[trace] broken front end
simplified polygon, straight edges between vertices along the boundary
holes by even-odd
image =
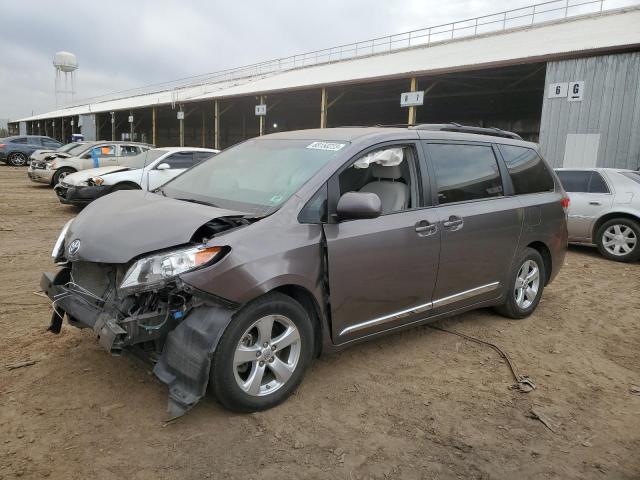
[[[78,238],[65,245],[66,226],[54,248],[53,256],[61,269],[56,273],[44,273],[41,280],[41,288],[52,301],[53,313],[49,330],[54,333],[60,333],[64,317],[71,326],[92,329],[102,347],[113,355],[121,355],[126,349],[143,353],[155,364],[154,372],[170,389],[169,410],[172,417],[182,415],[206,393],[212,354],[222,333],[239,306],[196,289],[181,280],[180,274],[208,266],[218,261],[228,253],[228,247],[209,246],[204,243],[194,244],[181,248],[166,250],[125,263],[104,263],[84,260],[78,253],[82,247]],[[203,227],[207,234],[248,224],[246,220],[216,219]]]

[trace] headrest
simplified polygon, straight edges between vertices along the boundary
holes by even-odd
[[[384,179],[396,180],[402,178],[402,173],[400,165],[392,166],[385,166],[378,164],[371,164],[372,173],[375,178]]]

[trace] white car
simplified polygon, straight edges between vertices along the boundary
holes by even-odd
[[[121,160],[121,165],[108,166],[84,170],[67,175],[54,189],[61,203],[79,206],[85,205],[100,197],[117,190],[134,189],[153,190],[161,186],[191,167],[217,154],[220,150],[190,147],[166,147],[151,149],[141,154]]]

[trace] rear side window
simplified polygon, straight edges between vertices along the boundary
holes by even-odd
[[[529,148],[507,145],[498,145],[509,172],[513,185],[516,194],[525,194],[554,191],[554,181],[544,162],[535,150]]]
[[[502,196],[503,190],[501,178],[497,162],[492,148],[488,146],[453,144],[429,144],[429,150],[435,171],[439,205],[443,204]]]
[[[9,143],[22,144],[27,144],[27,140],[25,137],[21,137],[19,138],[14,139]]]
[[[136,146],[130,145],[121,145],[121,156],[132,156],[140,154],[141,152],[140,148]]]
[[[589,183],[591,172],[589,171],[558,171],[557,173],[565,191],[576,193],[587,193],[589,188]]]

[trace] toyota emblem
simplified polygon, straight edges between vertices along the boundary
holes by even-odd
[[[78,251],[80,247],[81,243],[79,239],[74,239],[70,244],[67,251],[70,256],[71,256],[75,255]]]

